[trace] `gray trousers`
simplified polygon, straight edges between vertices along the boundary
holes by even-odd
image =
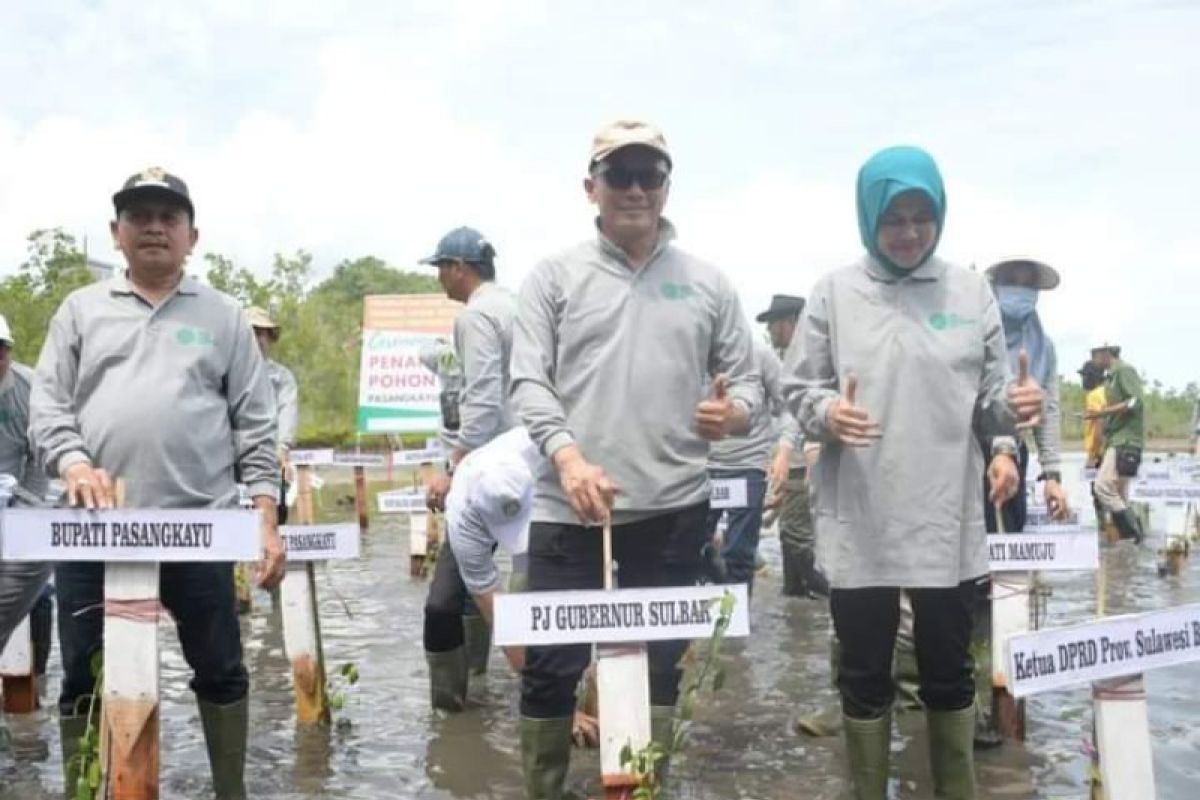
[[[1129,489],[1132,479],[1120,476],[1117,471],[1116,462],[1116,449],[1112,447],[1106,447],[1104,454],[1094,485],[1094,492],[1102,507],[1111,513],[1120,513],[1127,508]]]
[[[33,607],[51,572],[51,565],[43,562],[10,562],[0,561],[0,651],[5,647],[12,632]]]
[[[809,489],[805,468],[794,468],[789,471],[788,479],[785,485],[782,506],[779,516],[779,531],[781,547],[785,554],[813,550],[815,541],[813,520],[810,505]]]

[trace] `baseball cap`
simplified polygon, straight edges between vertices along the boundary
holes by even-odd
[[[186,183],[178,177],[167,172],[160,167],[150,167],[129,177],[118,192],[113,195],[114,208],[118,214],[134,200],[152,197],[174,203],[186,209],[190,217],[194,220],[195,212]]]
[[[10,346],[14,344],[13,336],[9,324],[4,316],[0,314],[0,342],[6,343]]]
[[[506,454],[489,464],[487,469],[480,473],[470,503],[496,540],[512,552],[524,552],[527,548],[528,532],[533,510],[534,476],[527,462],[518,454]]]
[[[1014,257],[995,261],[985,271],[985,275],[991,283],[1003,282],[1008,271],[1019,266],[1025,266],[1033,268],[1037,276],[1037,289],[1042,291],[1051,290],[1057,287],[1060,282],[1060,277],[1058,272],[1047,264],[1030,258],[1020,257]]]
[[[637,145],[646,147],[658,152],[666,159],[669,168],[674,165],[662,133],[657,127],[642,121],[628,119],[619,119],[604,126],[594,135],[589,162],[590,166],[625,147]]]
[[[472,228],[464,226],[453,229],[444,235],[438,243],[435,253],[427,258],[421,259],[420,263],[434,265],[447,260],[459,260],[470,263],[491,263],[496,255],[496,250],[482,233]]]

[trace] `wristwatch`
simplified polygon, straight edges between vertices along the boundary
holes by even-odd
[[[993,457],[999,455],[1007,455],[1015,459],[1018,459],[1018,449],[1016,439],[1011,436],[997,436],[992,439],[991,453]]]

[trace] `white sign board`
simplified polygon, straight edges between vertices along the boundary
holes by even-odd
[[[1005,645],[1009,674],[1009,690],[1017,697],[1104,679],[1136,674],[1152,669],[1200,661],[1200,603],[1143,614],[1109,617],[1078,625],[1037,631],[1009,637]]]
[[[992,572],[1038,570],[1091,570],[1097,568],[1099,557],[1098,537],[1095,531],[1064,527],[1060,530],[1041,530],[1010,534],[991,534],[987,536],[990,568]]]
[[[1029,507],[1026,513],[1025,532],[1029,532],[1033,529],[1064,525],[1076,526],[1080,524],[1078,509],[1069,509],[1066,517],[1062,520],[1055,520],[1043,505]]]
[[[288,459],[289,463],[295,466],[306,466],[329,465],[333,463],[334,453],[333,448],[322,449],[291,450],[288,454]]]
[[[378,513],[422,513],[427,510],[426,499],[424,491],[395,490],[387,492],[381,492],[377,494]]]
[[[714,479],[710,481],[710,508],[714,509],[737,508],[745,508],[748,504],[748,492],[746,478],[733,478],[731,479]]]
[[[1150,502],[1194,502],[1200,500],[1200,483],[1188,483],[1144,482],[1139,480],[1131,489],[1130,498],[1135,501]]]
[[[218,561],[254,561],[260,556],[260,523],[257,511],[244,509],[117,509],[101,511],[74,509],[37,509],[9,508],[2,513],[1,556],[4,560],[26,561],[183,562]]]
[[[710,637],[719,615],[719,604],[726,591],[733,595],[735,602],[727,635],[737,637],[749,636],[749,616],[746,584],[662,588],[517,593],[496,595],[494,637],[498,645],[533,645],[630,642],[681,639],[701,639]]]
[[[337,466],[370,467],[374,468],[387,466],[386,455],[382,453],[342,452],[333,452],[332,463]]]
[[[357,524],[348,523],[328,525],[282,525],[279,530],[287,551],[287,562],[345,559],[354,559],[359,558],[360,530]]]
[[[432,447],[428,446],[424,449],[404,450],[393,451],[393,464],[401,466],[414,466],[427,463],[437,463],[444,459],[444,452],[441,445]]]

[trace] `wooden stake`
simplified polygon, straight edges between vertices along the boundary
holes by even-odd
[[[637,785],[637,779],[625,771],[620,758],[621,750],[628,745],[635,752],[647,746],[651,739],[649,686],[647,649],[644,643],[606,644],[596,646],[596,672],[600,737],[601,774],[605,800],[624,800]],[[612,542],[611,521],[606,519],[603,530],[604,589],[612,590]]]
[[[104,669],[101,737],[101,762],[104,766],[110,796],[116,800],[155,800],[159,795],[159,657],[157,632],[159,589],[159,564],[155,562],[131,563],[110,562],[105,565]],[[117,480],[117,507],[124,506],[124,483]]]
[[[365,533],[368,529],[368,518],[367,491],[365,475],[365,468],[361,466],[354,467],[355,499],[359,527],[361,532]]]
[[[285,648],[292,665],[294,694],[297,721],[303,723],[328,723],[330,718],[326,688],[326,679],[320,628],[314,566],[312,562],[289,562],[280,589]],[[313,524],[311,466],[297,466],[298,493],[297,508],[299,524]]]
[[[6,714],[23,714],[35,712],[38,707],[38,696],[36,682],[34,652],[30,619],[27,615],[13,631],[5,648],[0,654],[0,685],[2,683],[3,709]]]
[[[1010,635],[1027,632],[1030,626],[1030,594],[1032,587],[1032,572],[999,572],[992,575],[992,655],[993,713],[999,733],[1004,737],[1019,740],[1025,740],[1025,705],[1023,700],[1017,700],[1008,690],[1008,673],[1003,644]],[[996,503],[994,510],[997,528],[1000,533],[1005,533],[1001,505]]]

